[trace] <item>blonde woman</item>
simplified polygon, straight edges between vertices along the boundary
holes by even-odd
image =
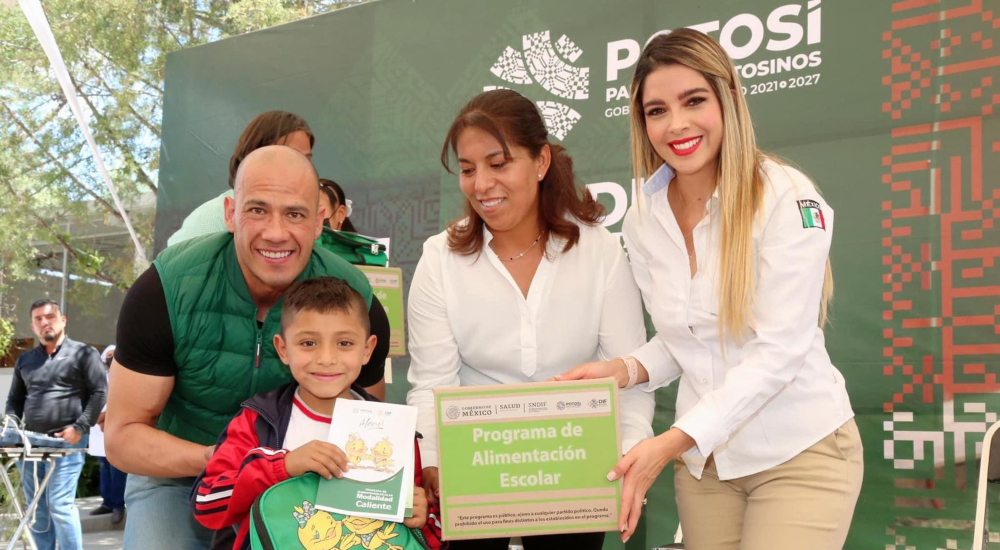
[[[765,155],[757,147],[748,109],[732,62],[717,42],[700,32],[686,29],[655,37],[640,55],[631,89],[631,123],[633,162],[637,182],[645,181],[625,219],[623,233],[635,278],[657,331],[654,339],[626,356],[609,361],[583,364],[558,379],[617,377],[621,386],[652,391],[680,378],[675,424],[667,431],[637,444],[609,473],[609,480],[624,476],[621,531],[624,541],[634,532],[648,489],[667,463],[676,458],[675,485],[685,545],[694,549],[841,548],[847,535],[863,477],[862,446],[842,376],[829,360],[822,329],[833,287],[828,259],[834,214],[806,175]]]

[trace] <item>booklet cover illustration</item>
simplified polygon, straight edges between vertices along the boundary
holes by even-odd
[[[416,426],[416,411],[414,407],[376,402],[338,399],[335,404],[328,441],[342,449],[348,457],[349,469],[342,479],[320,480],[315,507],[322,510],[376,519],[399,522],[412,513],[414,435]]]

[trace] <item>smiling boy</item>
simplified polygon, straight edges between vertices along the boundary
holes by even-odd
[[[363,297],[341,279],[319,278],[298,282],[287,291],[282,309],[281,331],[274,336],[274,345],[280,359],[290,370],[295,382],[248,400],[220,437],[213,455],[196,484],[192,498],[195,518],[204,526],[214,530],[239,524],[239,531],[234,549],[250,549],[248,534],[250,506],[266,489],[284,480],[313,471],[327,479],[340,478],[349,467],[345,451],[326,441],[336,398],[374,400],[355,382],[375,347],[376,337],[371,334],[366,303]],[[414,492],[413,516],[403,523],[409,528],[424,528],[428,515],[427,502],[418,478]],[[427,540],[440,539],[424,529]],[[416,454],[416,473],[420,472],[419,454]]]

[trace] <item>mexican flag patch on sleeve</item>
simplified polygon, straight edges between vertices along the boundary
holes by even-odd
[[[823,214],[820,205],[817,201],[809,200],[798,200],[798,204],[803,225],[803,228],[819,228],[825,230],[825,223]]]

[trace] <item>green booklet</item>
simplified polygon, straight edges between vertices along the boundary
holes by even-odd
[[[406,517],[412,516],[414,473],[414,442],[417,412],[415,407],[369,401],[338,399],[334,407],[328,441],[342,449],[348,456],[349,468],[342,479],[320,480],[316,500],[316,508],[326,511],[387,521],[400,522]]]

